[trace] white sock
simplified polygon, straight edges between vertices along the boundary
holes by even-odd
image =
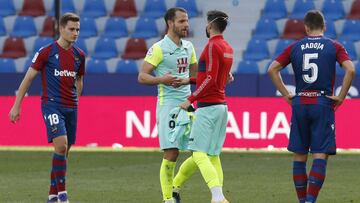
[[[169,200],[165,200],[164,203],[174,203],[173,199]]]
[[[173,192],[178,193],[180,193],[180,188],[173,188]]]
[[[57,197],[57,195],[52,195],[54,194],[48,196],[49,201],[50,200],[53,198]]]
[[[216,186],[214,187],[213,187],[210,189],[212,194],[212,201],[219,202],[225,199],[225,198],[222,191],[222,187],[220,186]]]

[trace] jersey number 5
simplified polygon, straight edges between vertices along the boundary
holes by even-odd
[[[303,71],[307,71],[307,73],[310,69],[311,73],[312,74],[306,73],[304,73],[302,79],[307,83],[313,83],[317,80],[318,74],[318,67],[316,63],[310,62],[311,59],[317,59],[318,57],[318,53],[307,53],[303,55]]]

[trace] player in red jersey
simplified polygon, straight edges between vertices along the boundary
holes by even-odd
[[[48,203],[60,202],[65,203],[69,202],[65,184],[67,163],[67,155],[72,144],[74,144],[76,138],[77,108],[78,98],[82,91],[85,66],[85,57],[84,52],[74,45],[76,40],[79,35],[80,25],[80,19],[76,14],[70,13],[65,13],[60,20],[60,36],[57,41],[41,48],[35,55],[32,61],[32,65],[28,70],[18,90],[15,102],[9,114],[11,122],[16,123],[20,118],[21,103],[28,89],[36,75],[40,72],[42,81],[42,113],[47,130],[48,142],[53,143],[54,151],[52,162],[51,183],[49,192]]]
[[[195,162],[199,169],[212,194],[212,202],[217,203],[224,203],[228,202],[225,198],[222,191],[223,181],[223,173],[219,155],[220,155],[225,138],[228,112],[225,97],[225,87],[229,80],[230,71],[233,61],[233,49],[224,39],[222,34],[228,24],[228,15],[222,11],[212,10],[207,13],[207,19],[208,23],[206,27],[206,35],[210,38],[200,57],[198,65],[198,72],[196,82],[196,91],[192,93],[184,103],[180,104],[180,108],[187,109],[193,102],[197,101],[197,109],[195,113],[195,118],[189,139],[189,148],[192,152],[192,156],[184,162],[191,161]],[[181,174],[181,166],[179,172]]]

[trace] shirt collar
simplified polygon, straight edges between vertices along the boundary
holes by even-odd
[[[182,49],[183,47],[183,41],[181,38],[180,41],[181,46],[179,47],[173,42],[175,41],[171,41],[173,40],[167,36],[169,35],[165,35],[165,36],[164,38],[171,47],[172,50],[176,50],[178,48]]]

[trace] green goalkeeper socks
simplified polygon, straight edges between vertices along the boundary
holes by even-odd
[[[198,168],[192,157],[190,157],[184,161],[181,165],[178,172],[175,177],[173,183],[173,187],[177,189],[181,188],[184,182],[190,178]]]
[[[193,156],[192,154],[193,159],[199,168],[203,177],[209,188],[212,188],[216,186],[221,186],[220,182],[219,181],[219,177],[215,168],[212,164],[209,158],[206,153],[202,152],[193,152]]]
[[[164,200],[171,200],[172,198],[172,191],[174,172],[176,162],[172,162],[165,159],[163,159],[160,169],[160,182]]]
[[[221,163],[220,158],[219,156],[209,156],[210,160],[212,164],[216,170],[218,175],[220,186],[223,186],[223,172]]]

